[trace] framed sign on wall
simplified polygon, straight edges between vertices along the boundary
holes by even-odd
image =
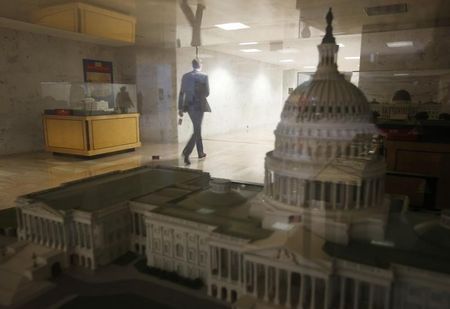
[[[87,59],[83,59],[84,81],[91,83],[113,83],[113,67],[112,62],[96,60]]]

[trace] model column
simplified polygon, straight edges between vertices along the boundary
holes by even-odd
[[[303,274],[300,274],[300,289],[298,305],[298,309],[303,309],[303,302],[305,290],[305,286],[304,281],[305,279]]]
[[[279,269],[277,268],[275,268],[275,282],[274,284],[275,288],[275,292],[274,301],[275,305],[279,305]]]
[[[291,272],[288,270],[286,270],[287,278],[287,283],[286,302],[286,306],[289,308],[291,308]]]
[[[264,265],[264,276],[265,282],[264,297],[264,301],[267,302],[268,302],[269,298],[269,294],[268,289],[269,289],[268,278],[269,273],[267,265]]]

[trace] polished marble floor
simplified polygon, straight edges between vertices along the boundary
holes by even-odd
[[[183,161],[180,154],[185,144],[145,144],[134,152],[118,154],[95,159],[85,159],[42,152],[5,156],[0,157],[0,209],[13,207],[17,197],[26,194],[57,186],[63,183],[109,172],[128,169],[155,162],[151,157],[159,156],[159,163],[163,165],[184,166]],[[192,163],[189,168],[202,170],[210,173],[213,177],[257,183],[263,183],[264,167],[264,159],[266,152],[272,150],[274,145],[273,126],[243,132],[239,132],[216,136],[204,140],[204,147],[207,154],[207,159],[197,160],[195,151],[191,158]]]

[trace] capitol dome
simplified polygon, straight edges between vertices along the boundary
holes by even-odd
[[[329,213],[340,213],[378,208],[384,202],[384,178],[385,166],[377,147],[376,128],[371,119],[370,104],[361,90],[344,78],[337,68],[337,60],[338,46],[332,32],[332,17],[331,8],[327,15],[327,23],[326,34],[318,47],[319,53],[319,65],[312,79],[298,86],[286,101],[279,122],[275,131],[275,149],[266,155],[265,166],[265,184],[264,199],[266,203],[266,220],[279,220],[284,215],[290,218],[320,212],[329,217]]]

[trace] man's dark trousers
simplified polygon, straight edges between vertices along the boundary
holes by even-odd
[[[203,117],[204,112],[200,110],[196,111],[188,111],[188,113],[191,119],[193,126],[193,133],[186,146],[183,151],[183,156],[189,156],[192,152],[195,145],[197,148],[198,155],[201,156],[204,154],[203,150],[203,146],[201,133],[201,129]]]

